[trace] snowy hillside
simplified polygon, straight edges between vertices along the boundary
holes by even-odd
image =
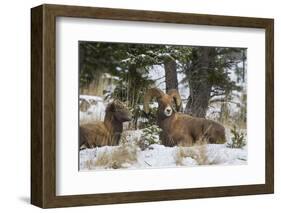
[[[247,148],[237,149],[228,148],[224,145],[211,144],[189,147],[166,147],[162,145],[154,144],[148,147],[148,149],[142,151],[136,144],[132,143],[133,144],[126,144],[112,147],[108,146],[98,148],[81,150],[80,153],[80,170],[83,171],[98,169],[113,169],[128,168],[132,169],[153,168],[168,167],[187,166],[210,165],[239,165],[247,163]]]
[[[226,128],[226,135],[227,143],[221,145],[215,144],[196,145],[192,147],[166,147],[159,143],[159,135],[157,134],[148,137],[154,137],[155,144],[148,143],[147,138],[144,137],[145,133],[144,129],[132,130],[125,129],[122,136],[122,141],[119,146],[106,146],[89,149],[80,150],[79,155],[80,171],[84,171],[100,169],[120,169],[124,168],[133,169],[150,168],[169,167],[188,166],[211,165],[239,165],[247,163],[247,146],[240,148],[231,148],[229,146],[232,142],[232,136],[229,129]],[[80,101],[85,101],[88,103],[87,108],[84,112],[80,111],[80,124],[96,121],[102,121],[104,117],[107,104],[107,102],[104,102],[102,97],[80,95]],[[129,123],[124,123],[125,128]],[[245,135],[246,138],[246,131],[244,131]]]

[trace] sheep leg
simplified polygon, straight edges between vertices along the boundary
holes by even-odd
[[[161,140],[163,145],[166,146],[171,147],[175,145],[174,142],[174,140],[166,134],[164,132],[160,132],[160,140]]]

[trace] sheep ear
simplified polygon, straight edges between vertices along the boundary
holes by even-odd
[[[109,104],[107,108],[107,111],[114,112],[115,112],[116,109],[115,106],[114,102],[113,102]]]

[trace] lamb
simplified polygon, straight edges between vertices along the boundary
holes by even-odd
[[[79,145],[80,149],[97,147],[109,145],[110,146],[118,145],[120,140],[123,129],[123,122],[129,121],[132,119],[132,115],[130,111],[119,101],[114,101],[108,105],[106,109],[105,118],[103,122],[99,122],[86,124],[80,126],[79,133]]]
[[[220,124],[214,121],[202,118],[193,117],[183,113],[177,112],[180,108],[182,104],[180,96],[177,90],[173,89],[168,91],[167,95],[161,90],[157,88],[150,88],[146,93],[144,97],[144,111],[147,115],[149,112],[149,101],[156,96],[158,104],[157,117],[157,122],[162,131],[159,135],[163,145],[168,146],[191,146],[198,141],[206,141],[209,143],[215,143],[220,144],[225,143],[225,128]]]

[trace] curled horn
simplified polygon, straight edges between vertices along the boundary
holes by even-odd
[[[175,100],[177,111],[179,111],[181,107],[182,103],[180,95],[178,91],[179,90],[173,89],[170,90],[166,93],[173,98]]]
[[[150,88],[152,89],[148,89],[144,97],[144,111],[147,115],[149,112],[149,101],[154,97],[158,98],[163,96],[164,94],[165,93],[161,90],[157,88]]]

